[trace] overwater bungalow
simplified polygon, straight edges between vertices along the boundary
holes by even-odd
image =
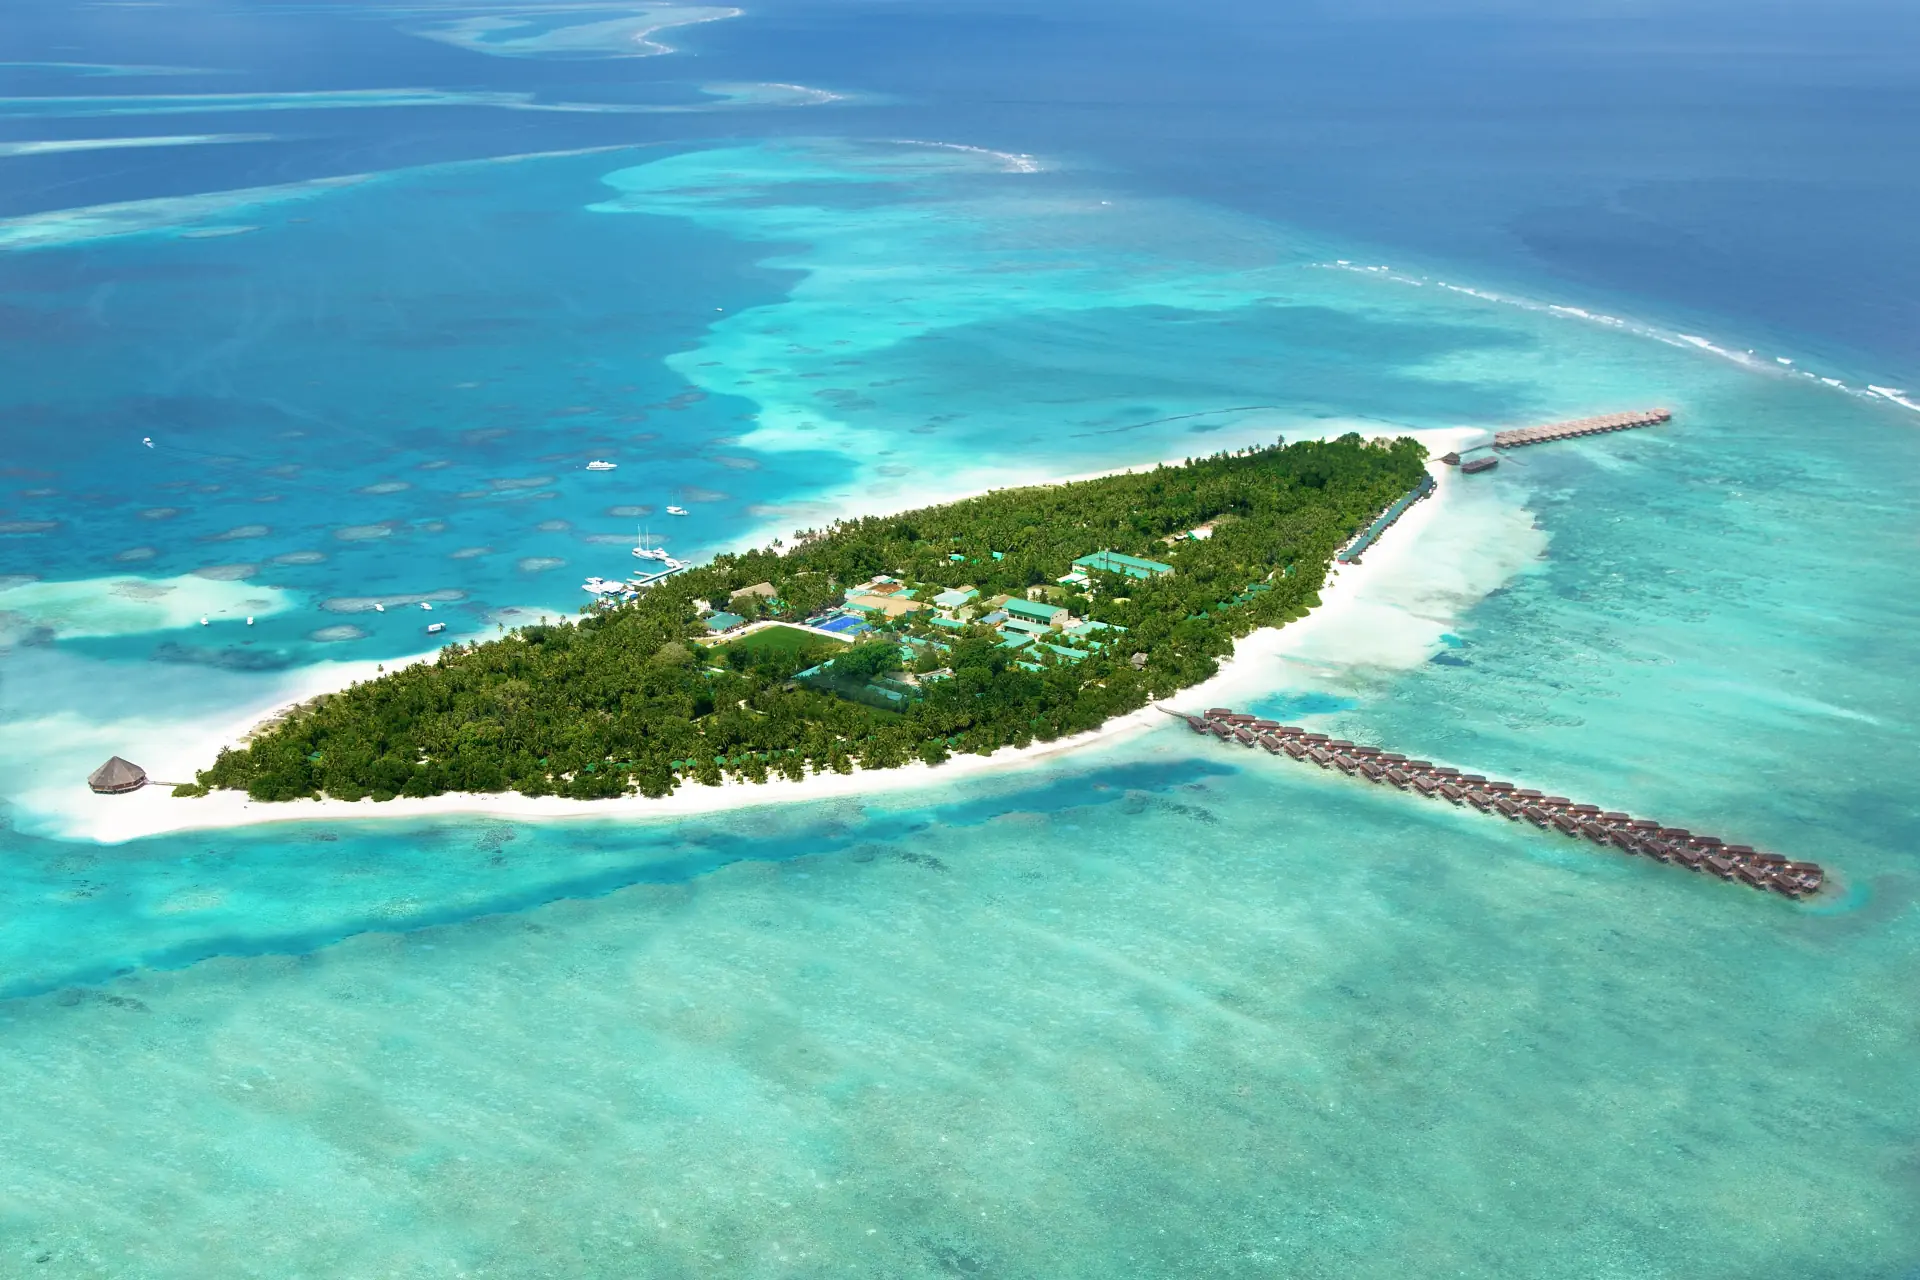
[[[124,794],[138,790],[148,784],[148,775],[142,767],[115,755],[111,757],[89,775],[88,784],[94,792],[102,794]]]
[[[1360,744],[1223,708],[1211,708],[1204,716],[1182,715],[1192,730],[1303,760],[1353,776],[1496,813],[1516,822],[1523,818],[1536,826],[1662,862],[1671,862],[1795,898],[1821,890],[1825,872],[1815,863],[1787,861],[1786,857],[1659,823],[1534,789]]]

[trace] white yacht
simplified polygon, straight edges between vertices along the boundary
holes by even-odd
[[[637,558],[658,562],[668,568],[675,569],[682,567],[680,562],[671,556],[664,547],[647,545],[648,535],[643,531],[638,537],[631,554]]]
[[[596,576],[591,576],[583,584],[583,589],[591,594],[600,595],[609,595],[618,594],[627,589],[625,583]]]
[[[595,459],[586,464],[586,469],[590,471],[610,471],[616,469],[618,464],[610,461]]]
[[[682,507],[670,505],[666,507],[666,513],[671,516],[685,516],[689,515],[689,511]]]
[[[427,626],[426,630],[428,634],[436,634],[445,630],[446,623],[436,622]]]
[[[423,600],[420,604],[421,609],[427,611],[431,611],[433,607],[431,603]]]

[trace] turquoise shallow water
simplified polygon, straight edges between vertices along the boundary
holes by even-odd
[[[1244,1275],[1899,1276],[1916,1264],[1913,964],[1914,435],[1906,413],[1627,332],[1336,266],[1339,248],[1194,203],[1121,196],[1080,175],[945,149],[782,143],[414,172],[323,196],[242,236],[106,240],[5,258],[15,291],[59,291],[111,270],[105,325],[14,355],[11,410],[43,415],[15,508],[56,525],[6,538],[7,572],[162,582],[222,563],[260,566],[228,586],[287,593],[253,636],[191,624],[56,640],[19,618],[1,666],[11,804],[0,873],[0,1232],[6,1267],[47,1275]],[[1799,906],[1167,732],[991,780],[676,824],[306,823],[100,846],[62,839],[49,787],[123,723],[221,714],[327,653],[387,659],[419,646],[420,615],[323,607],[353,597],[458,592],[435,612],[477,632],[510,605],[557,608],[641,517],[607,512],[701,492],[678,547],[961,482],[960,475],[1074,471],[1363,421],[1423,426],[1532,418],[1655,401],[1678,410],[1674,427],[1518,454],[1482,484],[1539,526],[1546,552],[1489,597],[1433,621],[1451,637],[1397,666],[1334,650],[1272,668],[1266,705],[1418,752],[1827,862],[1834,895]],[[619,449],[618,491],[600,492],[580,460]],[[127,442],[155,420],[179,441],[158,461]],[[467,212],[452,227],[416,210],[424,192]]]

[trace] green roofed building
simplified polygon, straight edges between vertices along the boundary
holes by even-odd
[[[1072,564],[1082,569],[1116,573],[1138,579],[1149,579],[1170,574],[1174,571],[1171,565],[1110,551],[1101,551],[1096,553],[1076,559]]]
[[[721,633],[746,624],[746,619],[742,616],[726,612],[716,612],[706,616],[702,621],[711,633]]]
[[[1057,616],[1065,614],[1066,610],[1058,606],[1036,601],[1013,597],[1005,601],[1001,608],[1014,617],[1050,625]]]

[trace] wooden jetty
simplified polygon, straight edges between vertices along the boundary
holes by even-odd
[[[1663,424],[1671,419],[1671,412],[1664,408],[1653,408],[1495,432],[1494,443],[1495,449],[1505,449]]]
[[[1825,883],[1824,871],[1817,863],[1800,861],[1683,829],[1520,787],[1516,784],[1338,739],[1222,707],[1210,708],[1202,716],[1162,709],[1183,720],[1197,733],[1310,763],[1374,783],[1502,817],[1655,860],[1796,899],[1818,893]]]
[[[1432,475],[1422,475],[1418,484],[1389,506],[1373,521],[1354,535],[1352,539],[1335,554],[1335,560],[1342,564],[1359,564],[1363,552],[1371,546],[1416,502],[1428,497],[1436,488]]]

